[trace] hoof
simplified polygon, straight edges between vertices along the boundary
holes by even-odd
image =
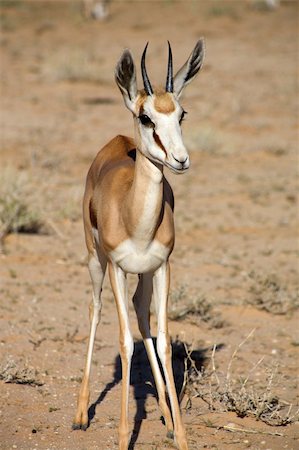
[[[172,439],[173,441],[174,437],[174,432],[171,430],[170,429],[167,433],[167,438]]]
[[[72,426],[72,430],[81,430],[86,431],[88,427],[88,422],[87,424],[73,423]]]

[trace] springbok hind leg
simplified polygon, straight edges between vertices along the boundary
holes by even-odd
[[[165,421],[168,436],[173,437],[173,425],[170,411],[166,401],[165,383],[161,374],[152,339],[150,328],[150,305],[152,297],[153,287],[153,275],[149,273],[140,275],[138,285],[135,293],[133,297],[133,301],[138,320],[139,329],[143,339],[144,345],[146,349],[152,370],[154,377],[158,395],[158,399],[160,408]]]
[[[93,300],[90,306],[90,332],[89,339],[86,362],[78,398],[77,409],[72,427],[74,430],[79,429],[86,430],[88,426],[88,407],[90,391],[89,390],[89,383],[92,355],[95,337],[97,326],[100,320],[101,302],[101,291],[107,263],[104,254],[96,253],[89,255],[88,265],[93,287]]]

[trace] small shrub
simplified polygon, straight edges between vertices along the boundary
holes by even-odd
[[[102,81],[101,74],[103,73],[101,61],[90,54],[87,54],[85,50],[78,49],[76,50],[62,49],[61,51],[50,56],[44,64],[41,71],[42,77],[50,81],[90,82],[95,83],[101,83]]]
[[[211,358],[211,366],[210,370],[204,369],[199,370],[192,360],[190,347],[187,350],[187,357],[189,361],[189,368],[186,367],[184,389],[184,393],[187,398],[186,408],[191,410],[193,398],[201,398],[208,406],[211,411],[230,411],[235,412],[238,417],[253,417],[271,426],[284,426],[298,420],[298,410],[294,411],[293,405],[282,400],[274,393],[274,385],[277,368],[265,368],[265,381],[264,385],[258,386],[252,381],[250,381],[250,377],[259,365],[260,366],[264,358],[261,358],[252,368],[246,378],[235,380],[232,373],[232,365],[235,360],[240,349],[247,340],[253,333],[252,331],[249,336],[240,344],[234,352],[228,366],[226,376],[217,373],[215,365],[215,354],[216,346],[214,346]]]
[[[30,188],[27,176],[23,173],[19,173],[7,167],[0,175],[0,243],[3,243],[4,238],[10,233],[17,232],[38,233],[41,229],[43,224],[39,212],[30,203]]]
[[[222,145],[222,140],[217,130],[211,127],[201,127],[191,131],[186,138],[186,143],[188,148],[195,151],[197,150],[213,154],[219,153],[221,149]]]
[[[25,384],[32,386],[40,386],[44,384],[38,380],[37,375],[38,375],[36,370],[21,361],[16,361],[11,358],[7,358],[0,366],[0,380],[2,380],[6,383]]]
[[[172,292],[170,296],[170,306],[168,316],[171,320],[183,320],[185,319],[193,323],[197,323],[201,321],[208,323],[211,328],[222,328],[226,323],[221,317],[220,313],[215,311],[211,303],[207,300],[205,296],[203,295],[191,299],[187,299],[186,288],[183,284],[177,290]]]
[[[234,19],[239,19],[239,16],[236,10],[232,7],[228,5],[222,4],[216,4],[211,7],[208,11],[208,16],[213,17],[228,17]]]
[[[266,276],[259,275],[252,271],[249,275],[252,284],[249,289],[249,296],[245,301],[259,309],[269,312],[276,315],[281,315],[290,313],[299,307],[298,292],[289,293],[286,287],[281,284],[276,275],[271,274]]]

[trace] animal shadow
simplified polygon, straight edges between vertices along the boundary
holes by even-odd
[[[142,339],[134,343],[134,351],[132,359],[132,364],[130,382],[134,389],[134,397],[136,404],[136,411],[134,419],[134,426],[129,446],[129,450],[133,450],[136,442],[138,438],[142,423],[147,415],[145,407],[147,396],[153,396],[158,400],[157,393],[153,376],[145,348]],[[172,342],[172,360],[173,370],[177,394],[179,395],[182,389],[184,381],[184,373],[186,369],[186,360],[187,366],[191,364],[190,358],[195,365],[199,370],[204,366],[207,359],[206,353],[212,349],[208,348],[195,350],[191,352],[188,359],[185,346],[182,341],[176,340]],[[115,387],[120,382],[122,378],[121,359],[119,353],[115,359],[114,368],[113,380],[107,384],[95,402],[90,407],[88,411],[89,424],[95,416],[97,406],[104,400],[109,391]],[[156,348],[156,338],[153,339]],[[164,422],[162,416],[160,421]]]

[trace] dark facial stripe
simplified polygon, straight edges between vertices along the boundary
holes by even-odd
[[[161,141],[159,136],[158,135],[154,130],[153,132],[153,136],[156,143],[165,154],[167,157],[167,153],[165,148]]]

